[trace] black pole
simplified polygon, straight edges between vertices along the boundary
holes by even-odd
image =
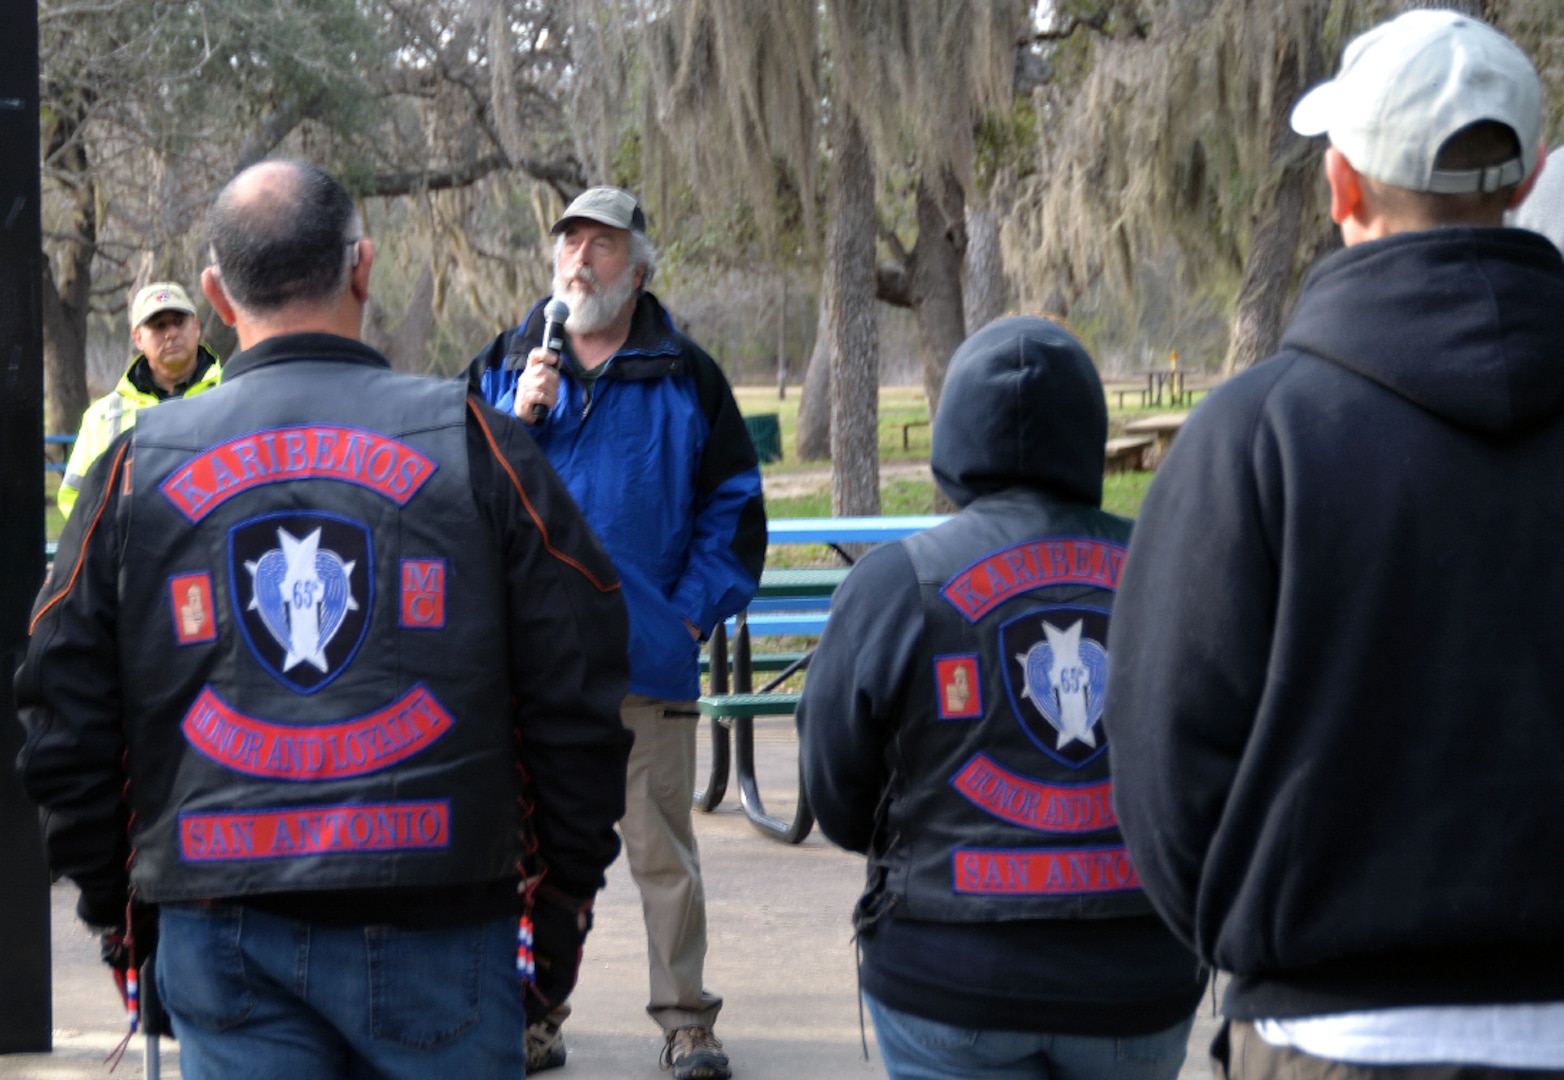
[[[0,1053],[47,1051],[51,1046],[50,891],[35,809],[22,793],[13,765],[22,740],[11,679],[26,647],[28,618],[44,569],[44,496],[41,290],[42,272],[39,152],[38,27],[35,1],[0,3],[0,144],[11,151],[0,156],[0,959]]]

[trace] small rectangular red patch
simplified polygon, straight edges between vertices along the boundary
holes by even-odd
[[[420,629],[439,629],[445,626],[445,588],[446,564],[443,559],[403,559],[401,563],[401,591],[400,624],[403,628]]]
[[[978,659],[975,654],[935,657],[938,717],[943,720],[979,718],[982,714],[982,701],[977,669]]]
[[[176,639],[181,646],[213,641],[217,638],[211,578],[207,571],[174,576],[170,581],[170,595]]]

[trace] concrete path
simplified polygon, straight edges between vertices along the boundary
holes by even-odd
[[[831,847],[817,832],[795,848],[761,837],[743,816],[732,784],[727,799],[714,813],[695,815],[707,888],[711,944],[707,970],[708,986],[727,1000],[717,1030],[732,1058],[736,1080],[884,1078],[870,1024],[865,1030],[870,1060],[862,1059],[849,913],[862,885],[862,860]],[[657,1066],[662,1039],[644,1011],[647,986],[644,934],[636,891],[622,858],[609,872],[609,885],[600,898],[567,1033],[570,1056],[565,1068],[545,1074],[563,1080],[653,1080],[669,1076]],[[97,945],[74,917],[75,890],[64,884],[53,889],[54,1052],[0,1057],[0,1080],[100,1080],[107,1075],[103,1061],[125,1029],[119,999],[97,956]],[[757,757],[768,811],[791,818],[790,778],[796,775],[796,756],[790,722],[769,721],[757,731]],[[1208,998],[1202,1005],[1181,1080],[1211,1077],[1206,1051],[1215,1027]],[[138,1037],[114,1077],[135,1080],[143,1075],[143,1039]],[[178,1080],[177,1044],[163,1041],[163,1080]]]

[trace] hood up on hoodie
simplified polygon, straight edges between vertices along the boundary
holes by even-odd
[[[1101,505],[1108,409],[1100,379],[1086,349],[1062,325],[1036,316],[1018,316],[996,320],[966,340],[956,352],[948,368],[932,435],[931,469],[940,488],[961,508],[981,496],[1020,486],[1039,489],[1060,498],[1096,507]]]

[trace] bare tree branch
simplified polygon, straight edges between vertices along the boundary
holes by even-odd
[[[108,0],[103,3],[91,3],[66,6],[47,7],[40,5],[37,18],[40,29],[47,27],[56,22],[66,23],[92,16],[115,14],[123,8],[123,0]]]
[[[1063,25],[1035,32],[1020,39],[1017,44],[1023,48],[1033,45],[1070,39],[1081,29],[1090,30],[1105,37],[1116,36],[1109,26],[1113,14],[1105,9],[1090,14],[1071,16]],[[1138,18],[1125,26],[1126,36],[1136,39],[1145,39],[1148,33],[1148,26]]]
[[[370,188],[362,194],[373,197],[390,197],[444,190],[467,186],[492,173],[512,167],[556,188],[565,197],[572,197],[589,186],[580,164],[572,158],[550,161],[521,160],[511,165],[502,154],[492,154],[477,160],[439,170],[411,171],[376,174]]]

